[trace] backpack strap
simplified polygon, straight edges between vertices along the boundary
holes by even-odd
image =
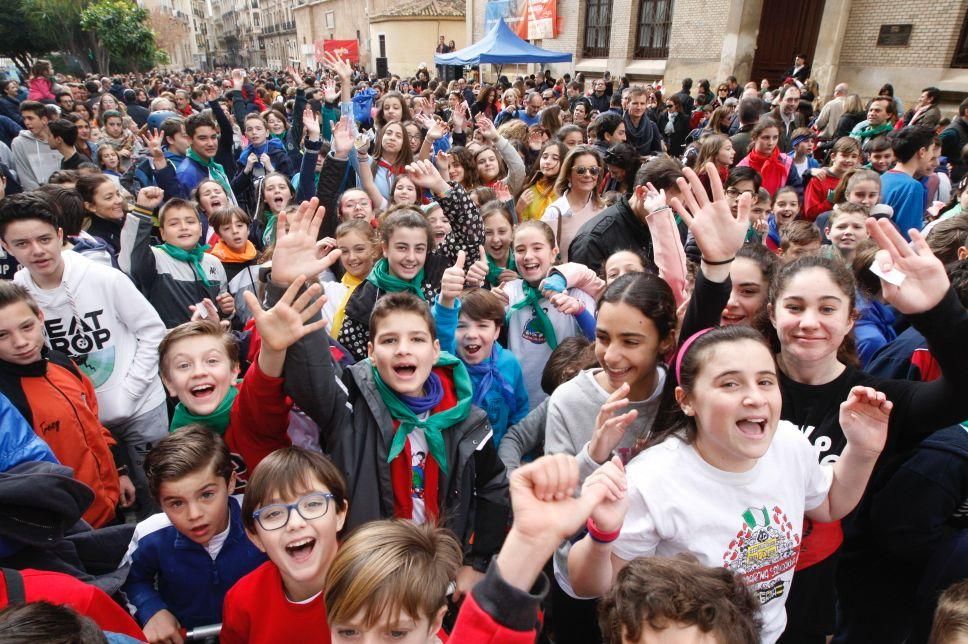
[[[22,574],[17,570],[4,567],[2,571],[7,590],[8,604],[21,603],[25,601],[25,589]]]

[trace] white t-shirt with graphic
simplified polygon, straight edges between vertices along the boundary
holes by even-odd
[[[832,482],[832,466],[819,466],[816,453],[806,437],[788,421],[781,421],[768,451],[748,473],[727,473],[708,464],[691,445],[674,436],[638,455],[627,467],[630,491],[628,512],[619,538],[614,542],[613,553],[626,561],[642,556],[670,557],[683,552],[692,553],[706,566],[723,567],[742,575],[762,604],[763,643],[775,643],[786,625],[785,607],[801,543],[803,514],[824,502]]]
[[[429,453],[429,446],[423,430],[415,427],[409,434],[407,438],[409,445],[411,457],[411,498],[413,506],[411,521],[420,525],[427,522],[425,499],[425,466],[427,457]],[[425,420],[429,414],[425,413],[418,416],[421,420]]]
[[[544,367],[552,352],[551,348],[540,330],[532,307],[525,307],[513,313],[508,323],[508,349],[519,359],[529,398],[529,405],[532,410],[549,396],[541,389],[541,378]],[[556,338],[559,343],[567,337],[581,335],[581,330],[574,316],[560,313],[545,297],[538,302],[548,316],[555,330]],[[509,308],[524,299],[523,280],[516,280],[505,284],[504,291],[509,295]],[[587,310],[594,316],[595,310],[595,301],[589,294],[577,289],[569,289],[566,293],[584,303]]]

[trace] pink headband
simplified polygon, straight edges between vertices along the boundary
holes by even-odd
[[[687,352],[695,341],[700,337],[713,329],[715,327],[709,327],[698,331],[693,334],[684,341],[680,347],[675,359],[675,372],[677,384],[681,382],[681,369],[682,363]]]

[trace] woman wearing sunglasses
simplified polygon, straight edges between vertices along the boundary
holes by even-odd
[[[561,196],[546,209],[541,219],[554,229],[562,263],[567,262],[569,245],[583,224],[597,215],[605,207],[598,189],[600,178],[604,169],[601,155],[595,147],[588,145],[577,145],[569,152],[562,164],[555,186],[555,192]]]

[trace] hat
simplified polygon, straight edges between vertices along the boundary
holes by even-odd
[[[421,62],[418,66],[418,69],[427,69],[427,65],[425,62]]]
[[[170,118],[179,117],[180,116],[176,112],[165,110],[151,112],[147,120],[147,130],[156,130],[160,129],[163,123]]]
[[[65,533],[79,521],[94,499],[94,493],[89,487],[73,478],[71,469],[59,464],[47,462],[25,462],[0,473],[0,536],[30,545],[47,547],[64,537]]]

